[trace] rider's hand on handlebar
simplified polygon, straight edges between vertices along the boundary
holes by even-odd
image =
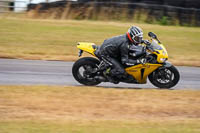
[[[146,44],[146,48],[151,51],[154,51],[154,49],[152,49],[151,44],[152,43],[147,40],[143,40],[142,43]]]
[[[146,44],[148,46],[152,44],[147,40],[142,40],[142,43]]]

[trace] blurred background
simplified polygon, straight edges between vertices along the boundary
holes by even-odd
[[[200,33],[200,0],[58,0],[0,0],[0,58],[7,58],[37,59],[52,60],[62,60],[73,61],[77,59],[77,54],[78,50],[76,47],[77,42],[92,42],[98,45],[102,44],[105,39],[122,34],[125,34],[130,26],[135,25],[141,27],[144,32],[144,39],[149,39],[147,33],[151,31],[157,34],[159,38],[166,47],[169,54],[169,60],[176,65],[181,65],[200,66],[200,47],[199,43]]]
[[[121,20],[125,21],[125,20],[137,22],[158,23],[164,25],[172,25],[195,26],[200,26],[200,0],[0,0],[0,12],[7,12],[11,11],[19,13],[28,12],[30,17],[34,17],[47,18],[49,17],[58,19],[62,18],[63,19],[81,19],[102,20]]]

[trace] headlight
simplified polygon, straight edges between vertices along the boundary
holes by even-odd
[[[161,63],[162,62],[164,62],[168,59],[166,58],[160,58]]]

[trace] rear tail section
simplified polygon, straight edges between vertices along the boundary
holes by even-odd
[[[94,43],[80,42],[77,44],[77,48],[88,53],[93,55],[94,56],[95,56],[94,52],[96,51],[96,45]]]

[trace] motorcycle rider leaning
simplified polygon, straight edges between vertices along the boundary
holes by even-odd
[[[138,52],[139,46],[138,44],[141,44],[143,40],[143,32],[140,27],[134,26],[133,26],[129,28],[127,33],[126,34],[114,37],[104,40],[103,44],[100,47],[96,52],[97,56],[109,63],[111,66],[110,75],[112,75],[112,79],[110,76],[108,79],[109,81],[114,83],[118,83],[118,81],[116,79],[126,78],[123,76],[127,76],[128,75],[125,71],[123,65],[134,65],[142,63],[144,63],[144,60],[142,59],[129,59],[130,51],[134,52],[131,54],[136,57],[140,52],[139,50]],[[114,79],[113,77],[114,75]]]

